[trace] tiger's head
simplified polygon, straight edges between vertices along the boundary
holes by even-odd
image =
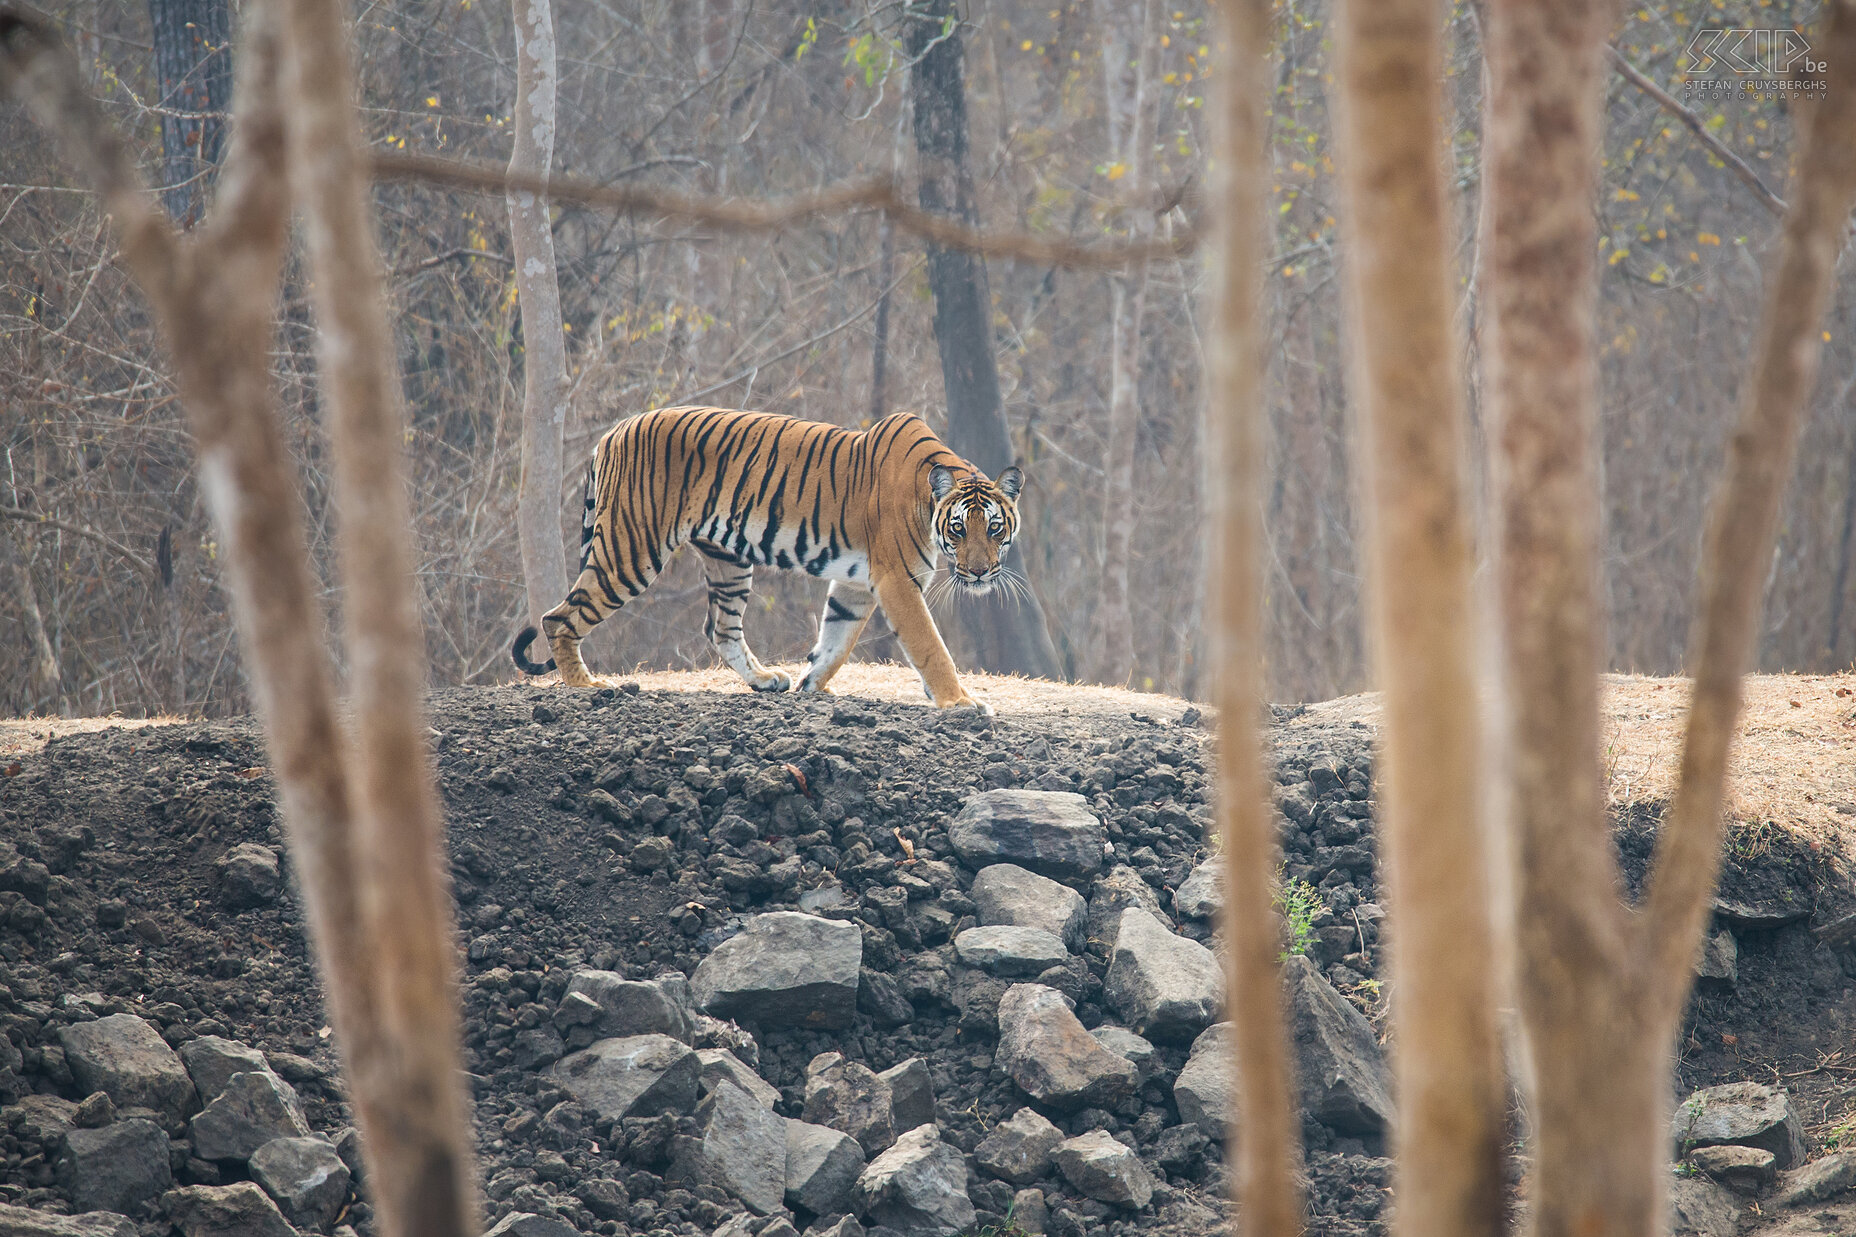
[[[1018,530],[1016,499],[1022,489],[1023,475],[1017,467],[1008,467],[995,482],[974,470],[961,476],[946,466],[937,465],[931,470],[930,485],[934,506],[931,524],[936,545],[948,565],[949,574],[954,583],[971,594],[986,594],[1001,580],[1004,569],[1002,561]]]

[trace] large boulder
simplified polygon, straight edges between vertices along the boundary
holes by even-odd
[[[218,1097],[190,1122],[195,1155],[207,1161],[244,1161],[267,1142],[279,1138],[308,1136],[310,1130],[299,1099],[291,1085],[267,1070],[233,1074]]]
[[[915,1056],[877,1074],[877,1078],[889,1087],[892,1099],[892,1111],[895,1130],[900,1133],[924,1124],[936,1122],[935,1100],[932,1077],[925,1060]]]
[[[1173,908],[1178,915],[1197,920],[1214,920],[1223,908],[1221,863],[1215,859],[1203,862],[1195,866],[1173,894]]]
[[[667,1035],[687,1044],[692,1039],[692,1011],[689,1007],[690,987],[681,974],[652,981],[630,981],[611,971],[579,970],[570,979],[553,1021],[571,1048],[583,1048],[595,1040],[650,1034]]]
[[[1856,1152],[1834,1152],[1785,1175],[1773,1203],[1777,1208],[1794,1208],[1814,1205],[1844,1193],[1856,1184]]]
[[[998,1004],[999,1037],[994,1059],[1032,1099],[1058,1107],[1109,1106],[1133,1091],[1138,1073],[1133,1063],[1100,1045],[1084,1028],[1060,993],[1041,984],[1017,984],[1008,989]]]
[[[998,976],[1010,978],[1030,978],[1041,974],[1051,967],[1066,964],[1071,955],[1061,939],[1040,928],[1006,925],[972,927],[958,934],[953,941],[960,961]]]
[[[64,1145],[56,1164],[57,1179],[78,1210],[131,1213],[172,1187],[168,1139],[158,1125],[146,1119],[130,1118],[96,1129],[71,1129],[65,1134]]]
[[[1295,955],[1283,964],[1304,1109],[1338,1133],[1375,1135],[1384,1134],[1393,1121],[1392,1080],[1375,1036],[1363,1015],[1341,996],[1307,957]]]
[[[853,1194],[856,1211],[906,1237],[952,1237],[973,1225],[978,1217],[966,1190],[967,1172],[964,1158],[957,1148],[941,1141],[936,1126],[922,1126],[903,1135],[894,1145],[870,1163],[858,1177]]]
[[[1139,871],[1126,864],[1116,864],[1096,879],[1092,885],[1087,912],[1087,932],[1090,943],[1112,951],[1117,937],[1121,916],[1128,909],[1139,908],[1164,923],[1165,915],[1156,892]]]
[[[771,1111],[779,1101],[779,1092],[725,1048],[706,1048],[697,1050],[699,1065],[699,1090],[706,1096],[718,1083],[724,1080],[737,1086],[751,1095],[764,1107]]]
[[[970,891],[981,925],[1038,928],[1059,938],[1070,951],[1082,947],[1087,920],[1087,903],[1078,891],[1015,864],[1001,863],[982,868],[974,878]]]
[[[1052,1152],[1065,1141],[1063,1133],[1051,1122],[1033,1109],[1026,1106],[994,1126],[975,1148],[973,1154],[976,1165],[990,1175],[1019,1186],[1025,1186],[1043,1177],[1049,1171]]]
[[[1173,1094],[1182,1122],[1196,1127],[1208,1138],[1222,1141],[1236,1112],[1235,1087],[1232,1059],[1232,1025],[1224,1021],[1209,1028],[1194,1041],[1187,1061],[1176,1077]]]
[[[151,1109],[178,1123],[196,1108],[195,1087],[183,1063],[152,1024],[137,1016],[125,1013],[60,1027],[57,1034],[73,1079],[83,1095],[102,1090],[118,1108],[140,1107]]]
[[[720,944],[697,968],[690,982],[695,1003],[707,1014],[758,1025],[837,1029],[849,1024],[855,1011],[862,952],[862,934],[855,923],[826,919],[797,912],[770,912],[753,917],[741,933]]]
[[[555,1215],[516,1211],[506,1215],[487,1231],[483,1237],[580,1237],[579,1230],[566,1221]]]
[[[347,1200],[352,1177],[332,1142],[320,1137],[286,1137],[266,1143],[250,1156],[249,1166],[252,1175],[294,1226],[326,1232]]]
[[[720,1079],[697,1109],[697,1118],[703,1129],[700,1156],[709,1177],[759,1215],[769,1215],[782,1207],[786,1185],[787,1133],[784,1120],[733,1083]]]
[[[169,1191],[160,1202],[174,1226],[186,1237],[295,1237],[294,1231],[268,1196],[253,1182],[241,1182],[228,1186],[190,1186]]]
[[[648,1117],[667,1112],[688,1114],[697,1104],[701,1064],[694,1050],[667,1035],[653,1034],[601,1040],[556,1062],[547,1073],[600,1120],[614,1121],[629,1117]]]
[[[1674,1237],[1733,1237],[1737,1233],[1744,1208],[1733,1193],[1714,1182],[1698,1178],[1677,1178],[1670,1186],[1669,1232]]]
[[[1135,1065],[1139,1074],[1139,1081],[1146,1081],[1153,1073],[1158,1052],[1152,1043],[1143,1037],[1121,1027],[1105,1024],[1093,1029],[1090,1033],[1104,1047],[1128,1060]]]
[[[866,1164],[866,1157],[855,1139],[838,1130],[797,1119],[785,1120],[786,1145],[784,1198],[788,1205],[822,1216],[843,1212],[848,1208],[856,1181]]]
[[[263,1053],[254,1047],[215,1035],[203,1035],[188,1041],[180,1046],[178,1054],[193,1082],[202,1104],[210,1104],[218,1098],[233,1075],[238,1073],[266,1071],[270,1068]]]
[[[867,1157],[874,1157],[895,1143],[894,1098],[890,1085],[862,1063],[847,1061],[840,1053],[822,1053],[808,1064],[802,1120],[836,1129],[856,1139]]]
[[[961,858],[976,868],[1004,861],[1060,881],[1087,878],[1101,867],[1107,840],[1106,826],[1090,810],[1081,794],[999,788],[969,796],[948,828],[949,840]]]
[[[282,886],[280,859],[276,851],[262,844],[248,842],[235,845],[219,860],[218,867],[222,897],[230,908],[240,909],[265,905],[275,900]]]
[[[1069,1183],[1089,1197],[1132,1210],[1144,1209],[1151,1200],[1154,1186],[1153,1176],[1134,1151],[1100,1129],[1062,1142],[1052,1153],[1052,1160]]]
[[[1736,1145],[1755,1147],[1772,1152],[1776,1169],[1785,1170],[1802,1163],[1809,1151],[1804,1132],[1784,1090],[1753,1082],[1738,1082],[1704,1088],[1689,1095],[1678,1108],[1672,1120],[1672,1137],[1680,1154],[1697,1147]]]
[[[63,1215],[0,1203],[0,1237],[138,1237],[137,1225],[125,1216],[107,1211],[96,1211],[75,1215]]]
[[[1104,997],[1140,1036],[1162,1041],[1190,1041],[1215,1020],[1222,1003],[1224,974],[1216,958],[1207,947],[1179,935],[1147,911],[1133,906],[1122,912],[1104,985]]]

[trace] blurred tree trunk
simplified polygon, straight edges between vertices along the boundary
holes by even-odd
[[[1127,682],[1135,670],[1135,644],[1128,582],[1135,519],[1134,472],[1139,406],[1141,339],[1149,268],[1143,264],[1108,275],[1112,291],[1110,381],[1104,472],[1101,586],[1093,638],[1094,676],[1106,682]],[[1147,240],[1155,230],[1149,170],[1153,130],[1151,76],[1156,45],[1153,0],[1097,0],[1096,8],[1103,39],[1102,51],[1110,161],[1122,194],[1130,239]]]
[[[1205,344],[1207,388],[1205,474],[1209,570],[1204,578],[1212,699],[1217,708],[1216,808],[1223,851],[1226,1014],[1231,1021],[1236,1102],[1226,1143],[1244,1237],[1299,1237],[1302,1231],[1301,1132],[1279,965],[1284,930],[1272,903],[1278,840],[1260,729],[1265,711],[1263,629],[1264,322],[1261,274],[1268,246],[1270,0],[1223,0],[1214,81],[1208,214],[1212,230],[1208,267],[1209,319]]]
[[[1711,506],[1689,662],[1693,683],[1678,787],[1663,818],[1639,913],[1623,906],[1599,756],[1598,679],[1602,634],[1597,602],[1599,551],[1595,439],[1597,377],[1593,339],[1597,244],[1592,210],[1599,173],[1603,41],[1615,11],[1601,0],[1573,0],[1557,5],[1495,0],[1489,20],[1490,111],[1485,125],[1490,267],[1483,349],[1500,524],[1497,568],[1511,759],[1506,804],[1515,836],[1517,988],[1533,1071],[1533,1229],[1543,1237],[1633,1237],[1666,1231],[1672,1052],[1719,868],[1726,766],[1802,410],[1814,382],[1822,317],[1856,189],[1856,3],[1839,0],[1811,52],[1830,68],[1825,90],[1798,107],[1797,182],[1768,284],[1754,363],[1728,453],[1727,477]]]
[[[518,504],[518,536],[530,625],[539,626],[541,615],[561,602],[568,589],[560,510],[563,476],[563,437],[569,389],[556,262],[547,198],[525,191],[512,191],[507,195],[512,248],[523,335],[524,381],[521,470]],[[549,0],[513,0],[518,73],[509,172],[544,177],[551,168],[556,118],[556,46]]]
[[[225,125],[221,115],[230,109],[232,89],[229,0],[147,0],[153,32],[163,150],[163,200],[169,214],[183,230],[190,229],[204,217],[209,185],[220,159]]]
[[[1503,1148],[1506,1097],[1495,1011],[1499,985],[1482,781],[1483,739],[1480,709],[1461,342],[1456,332],[1449,225],[1451,205],[1442,162],[1442,10],[1431,0],[1346,0],[1338,9],[1336,130],[1353,335],[1351,386],[1365,448],[1370,505],[1367,520],[1375,680],[1384,692],[1382,834],[1392,923],[1391,980],[1397,1025],[1391,1044],[1399,1099],[1395,1229],[1412,1237],[1484,1237],[1504,1229]]]
[[[983,262],[976,255],[931,245],[927,248],[929,281],[935,303],[934,328],[941,362],[951,448],[994,479],[1015,461],[1015,453],[1003,411],[993,347],[991,301]],[[978,225],[969,166],[962,38],[953,0],[925,0],[911,9],[906,47],[914,64],[910,84],[920,175],[919,200],[922,208]],[[1033,585],[1020,605],[999,596],[953,602],[957,620],[973,663],[981,670],[1059,679],[1061,670]],[[1005,564],[1025,576],[1028,559],[1016,546]]]

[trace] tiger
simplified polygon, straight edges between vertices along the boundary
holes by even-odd
[[[556,669],[567,686],[595,686],[578,649],[593,627],[645,591],[685,542],[702,554],[708,605],[705,633],[722,659],[757,692],[825,692],[879,604],[934,706],[992,711],[965,690],[923,595],[944,559],[953,589],[979,596],[1007,583],[1004,559],[1020,529],[1017,500],[1025,479],[1019,467],[1004,468],[995,482],[946,446],[917,414],[896,412],[861,431],[764,412],[684,405],[652,411],[619,422],[598,441],[587,470],[578,576],[564,600],[540,619],[552,658],[539,665],[527,653],[538,632],[532,625],[518,633],[510,653],[517,668],[532,676]],[[756,566],[798,571],[830,581],[816,639],[801,678],[759,662],[744,638],[743,617]]]

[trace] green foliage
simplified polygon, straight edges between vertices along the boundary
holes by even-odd
[[[1305,955],[1313,944],[1314,936],[1313,922],[1323,905],[1318,890],[1306,880],[1282,880],[1275,897],[1275,904],[1283,919],[1285,930],[1285,948],[1279,959],[1286,960],[1289,956]]]

